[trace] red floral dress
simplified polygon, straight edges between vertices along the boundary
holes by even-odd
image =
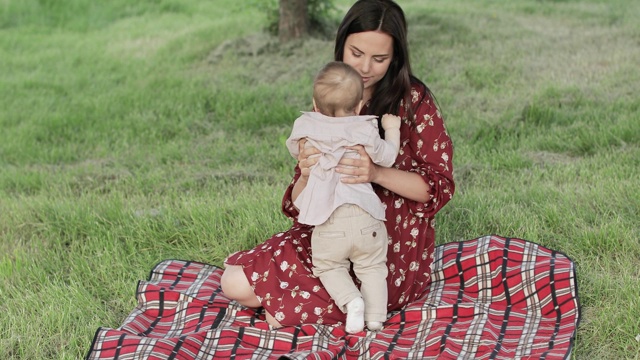
[[[429,287],[435,240],[434,221],[435,214],[452,198],[454,191],[452,160],[453,153],[452,144],[436,105],[423,84],[413,84],[412,89],[412,105],[415,121],[410,121],[403,106],[399,115],[402,119],[400,131],[401,146],[394,167],[419,174],[430,187],[428,202],[422,203],[404,198],[375,184],[374,189],[386,208],[386,224],[389,237],[388,264],[388,311],[397,310],[425,294]],[[282,204],[283,212],[294,221],[289,230],[277,234],[253,249],[232,254],[224,261],[230,265],[241,265],[263,307],[283,325],[296,325],[304,323],[343,324],[346,318],[324,289],[319,279],[314,276],[312,271],[311,236],[312,227],[296,222],[298,213],[291,200],[292,188],[301,173],[297,166],[293,180],[285,192]],[[361,113],[366,114],[366,107]]]

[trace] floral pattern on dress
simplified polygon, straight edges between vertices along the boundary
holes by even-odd
[[[424,85],[417,83],[412,86],[411,94],[413,121],[408,118],[408,113],[402,103],[399,115],[402,119],[400,131],[401,147],[394,168],[419,174],[429,186],[429,200],[425,203],[414,201],[400,196],[375,184],[374,189],[385,206],[387,218],[386,225],[389,237],[389,249],[387,257],[388,272],[388,311],[398,310],[425,294],[429,287],[435,242],[435,215],[454,195],[453,168],[452,164],[453,152],[452,144],[439,111],[431,95]],[[294,325],[306,323],[342,324],[345,320],[345,314],[341,312],[312,272],[311,235],[312,226],[301,224],[296,221],[298,213],[291,199],[292,188],[300,175],[300,170],[296,165],[294,178],[284,194],[282,205],[283,212],[294,221],[289,230],[275,235],[253,249],[232,254],[224,261],[231,265],[241,265],[263,307],[283,325]]]

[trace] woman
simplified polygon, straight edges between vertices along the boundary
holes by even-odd
[[[363,115],[371,114],[381,116],[386,113],[396,114],[402,118],[400,151],[393,168],[375,166],[361,146],[353,147],[360,155],[360,159],[343,159],[337,171],[344,175],[341,181],[352,184],[370,182],[386,208],[386,225],[389,237],[389,245],[387,258],[388,310],[396,310],[424,295],[430,281],[430,268],[435,242],[434,219],[437,212],[452,198],[454,191],[452,160],[453,148],[440,114],[428,88],[412,75],[407,46],[407,28],[403,10],[391,0],[360,0],[351,7],[338,29],[335,47],[335,60],[347,63],[359,72],[365,85]],[[293,180],[285,193],[282,205],[284,213],[295,221],[289,230],[275,235],[253,249],[232,254],[225,261],[225,270],[221,281],[224,294],[247,307],[264,307],[267,321],[274,327],[306,323],[342,324],[346,316],[338,308],[313,274],[310,243],[312,227],[297,222],[298,211],[292,203],[306,185],[311,167],[317,162],[317,149],[305,149],[302,144]]]

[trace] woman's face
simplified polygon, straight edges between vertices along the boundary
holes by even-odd
[[[369,100],[377,83],[384,77],[390,65],[393,55],[393,38],[389,35],[385,33],[377,31],[366,31],[368,32],[353,33],[346,38],[344,50],[343,61],[357,70],[362,77],[365,89],[364,94],[364,98],[365,102]]]

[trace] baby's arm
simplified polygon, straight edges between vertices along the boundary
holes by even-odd
[[[378,133],[377,125],[371,134],[372,138],[372,143],[364,146],[365,150],[373,162],[378,165],[385,167],[390,167],[394,164],[398,154],[400,145],[400,132],[399,130],[401,122],[400,118],[393,115],[385,114],[382,118],[381,122],[382,126],[385,131],[385,140],[381,139]]]
[[[400,127],[401,121],[400,117],[390,114],[386,114],[382,116],[381,124],[385,132],[385,141],[393,145],[397,154],[399,150],[400,144]]]

